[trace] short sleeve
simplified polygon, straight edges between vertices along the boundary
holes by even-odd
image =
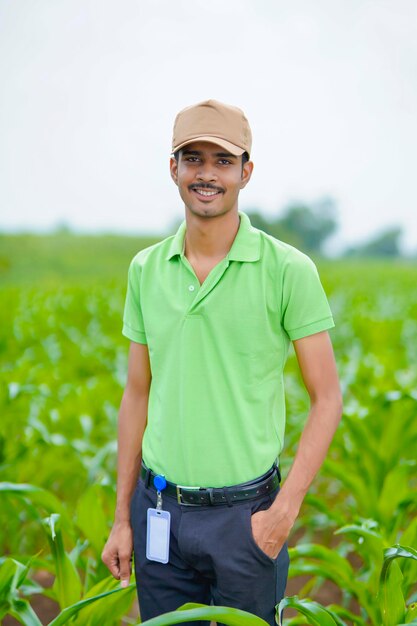
[[[122,334],[129,339],[135,342],[143,344],[147,344],[146,336],[142,312],[140,294],[140,280],[141,268],[135,257],[130,264],[128,274],[128,283],[124,309]]]
[[[317,269],[313,261],[306,255],[298,251],[287,254],[283,275],[282,325],[292,341],[316,333],[332,328],[335,324],[325,292],[321,283]]]

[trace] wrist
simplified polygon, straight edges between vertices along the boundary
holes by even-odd
[[[292,525],[298,517],[302,502],[302,498],[297,498],[287,493],[282,489],[277,495],[271,507],[271,511],[277,514],[281,517],[284,517],[289,520]]]
[[[114,517],[114,525],[121,525],[119,526],[126,525],[130,525],[130,512],[124,511],[118,511],[116,510]]]

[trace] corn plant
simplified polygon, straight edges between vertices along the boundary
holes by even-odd
[[[340,532],[352,533],[359,537],[360,554],[364,559],[364,566],[356,573],[349,561],[336,551],[316,544],[302,544],[289,550],[292,561],[291,576],[306,574],[311,576],[321,584],[325,580],[333,581],[342,591],[346,605],[354,597],[361,609],[361,614],[353,618],[353,613],[349,612],[350,619],[361,626],[393,626],[416,617],[416,606],[413,601],[413,588],[417,581],[416,575],[417,567],[417,550],[411,547],[400,545],[383,548],[384,543],[380,534],[370,528],[355,526],[340,529]],[[340,616],[348,613],[346,606],[336,607],[331,609]],[[399,559],[410,560],[411,566],[401,568],[397,561]],[[406,598],[410,603],[406,607]]]
[[[57,602],[62,612],[52,624],[65,624],[70,618],[72,624],[82,626],[97,626],[119,624],[121,619],[129,610],[135,596],[135,583],[122,590],[118,581],[109,576],[100,556],[108,528],[104,510],[100,505],[101,500],[105,502],[107,487],[93,486],[85,492],[78,504],[76,520],[71,521],[64,508],[53,495],[46,490],[27,485],[4,483],[0,486],[0,494],[11,496],[26,507],[32,518],[46,534],[50,549],[50,557],[41,557],[39,553],[29,558],[26,564],[10,558],[5,560],[0,569],[1,589],[4,599],[0,606],[3,613],[12,615],[23,623],[31,626],[41,624],[30,606],[30,594],[41,593]],[[54,582],[52,588],[43,588],[29,578],[29,569],[38,567],[54,575]],[[41,517],[40,510],[52,510],[59,504],[60,513],[52,513],[46,518]],[[69,553],[65,548],[65,540],[73,544],[76,536],[76,543]]]
[[[0,558],[0,624],[6,615],[10,615],[23,624],[30,626],[41,626],[41,622],[33,610],[28,599],[22,597],[21,590],[28,592],[27,576],[29,568],[29,563],[25,565],[11,558]],[[37,592],[41,589],[31,581],[29,589],[33,592]],[[23,586],[26,580],[26,590]]]
[[[126,588],[122,589],[116,580],[109,576],[93,587],[78,601],[62,608],[62,604],[70,601],[70,593],[59,596],[62,609],[60,613],[48,626],[60,626],[69,622],[75,626],[98,626],[119,624],[121,619],[129,610],[136,590],[134,581]],[[30,605],[30,596],[34,593],[40,593],[44,590],[27,576],[32,563],[23,564],[11,558],[2,558],[0,562],[0,620],[8,614],[26,626],[41,626],[41,621]],[[70,574],[68,578],[68,584],[74,594],[74,575]],[[65,567],[60,569],[60,582],[65,582],[66,576]]]
[[[0,271],[0,291],[7,306],[0,307],[0,471],[3,482],[0,486],[0,553],[7,555],[0,560],[0,620],[6,613],[31,626],[40,622],[30,605],[32,595],[38,592],[58,602],[60,614],[52,623],[85,625],[119,623],[134,597],[134,584],[122,591],[101,561],[101,551],[110,530],[115,501],[117,411],[126,377],[127,344],[120,334],[127,266],[132,255],[146,243],[122,238],[95,238],[96,266],[91,265],[91,240],[74,237],[5,237],[1,238],[2,257],[11,259]],[[301,539],[293,550],[290,576],[309,573],[309,581],[298,592],[298,597],[285,598],[276,611],[282,624],[327,624],[367,626],[415,621],[417,566],[413,551],[417,544],[416,451],[417,361],[417,269],[415,264],[366,264],[320,261],[321,274],[337,324],[331,332],[343,389],[345,413],[326,462],[307,497],[295,529]],[[284,478],[298,441],[309,407],[294,355],[290,354],[286,375],[288,421],[285,452],[281,459]],[[260,620],[225,608],[189,605],[173,615],[156,618],[162,624],[197,619],[230,620]],[[338,587],[343,597],[339,605],[320,606],[315,597],[327,580]],[[54,579],[53,587],[43,589],[36,581],[37,570],[46,570]],[[286,607],[298,611],[298,617],[283,619]]]
[[[103,624],[119,624],[121,617],[128,611],[135,589],[134,583],[122,590],[115,580],[109,577],[94,588],[79,601],[63,609],[57,617],[48,624],[48,626],[59,626],[69,623],[80,626],[103,626]],[[0,559],[0,621],[7,615],[14,617],[18,622],[27,626],[42,626],[42,623],[32,608],[28,599],[22,595],[40,592],[42,588],[28,578],[30,563],[25,565],[11,558]]]
[[[332,455],[326,460],[323,472],[341,485],[338,491],[339,510],[344,507],[347,517],[351,517],[361,510],[361,516],[374,519],[385,532],[387,539],[395,540],[397,534],[417,512],[417,496],[413,487],[417,477],[417,463],[414,452],[417,448],[417,434],[413,428],[416,412],[417,402],[411,393],[398,391],[394,393],[376,394],[368,403],[367,409],[350,414],[345,411],[341,427],[332,449]],[[408,433],[407,437],[403,438],[403,433]]]

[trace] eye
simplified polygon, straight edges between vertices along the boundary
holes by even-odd
[[[192,162],[191,163],[199,161],[199,158],[195,156],[189,156],[188,158],[187,156],[185,160],[188,162]]]
[[[219,162],[220,164],[225,165],[232,164],[230,163],[232,162],[227,159],[220,159]]]

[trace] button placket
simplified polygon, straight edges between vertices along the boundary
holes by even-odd
[[[186,289],[192,294],[196,296],[198,292],[197,290],[198,288],[193,284],[189,282],[188,281],[195,279],[196,279],[196,276],[194,271],[191,265],[186,257],[182,255],[181,257],[181,261],[186,270],[188,275],[187,278],[187,282],[185,284]],[[191,305],[192,307],[192,302]]]
[[[194,310],[197,306],[215,287],[223,276],[229,265],[229,259],[226,257],[216,265],[210,273],[199,290],[190,308],[190,311]]]

